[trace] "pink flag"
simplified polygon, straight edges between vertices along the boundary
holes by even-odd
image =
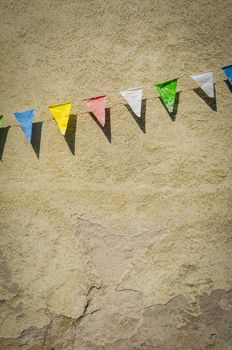
[[[89,109],[89,111],[93,113],[101,125],[104,126],[105,124],[105,107],[106,95],[102,95],[104,96],[97,96],[82,100],[85,102]]]

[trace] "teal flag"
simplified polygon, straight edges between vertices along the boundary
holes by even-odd
[[[31,110],[27,110],[19,112],[15,112],[14,114],[16,119],[20,125],[26,136],[29,141],[31,141],[32,129],[32,124],[35,111],[34,109],[29,109]]]
[[[227,66],[221,68],[223,69],[225,75],[228,79],[229,82],[232,86],[232,65]]]
[[[177,82],[178,78],[175,79],[163,82],[156,83],[155,86],[159,93],[163,102],[170,113],[172,113],[175,101],[176,94]]]

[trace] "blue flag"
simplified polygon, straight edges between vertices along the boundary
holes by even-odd
[[[14,114],[16,119],[20,125],[26,136],[29,141],[31,141],[32,129],[32,124],[35,111],[34,109],[29,109],[31,110],[27,110],[19,112],[15,112]]]
[[[223,69],[225,75],[228,79],[229,82],[232,86],[232,65],[227,66],[221,68]]]

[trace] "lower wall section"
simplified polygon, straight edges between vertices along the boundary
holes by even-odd
[[[98,350],[127,350],[148,349],[177,350],[182,349],[187,350],[203,350],[207,349],[222,350],[230,350],[232,346],[232,291],[214,290],[211,294],[200,297],[200,304],[201,312],[198,316],[194,316],[189,313],[189,305],[186,299],[181,295],[177,296],[164,305],[155,305],[139,310],[139,294],[132,291],[120,291],[114,297],[114,305],[106,303],[99,308],[93,308],[94,300],[104,299],[104,295],[108,295],[105,287],[92,288],[89,294],[90,296],[83,313],[78,319],[73,319],[60,315],[54,315],[49,324],[41,329],[32,327],[26,330],[16,339],[0,339],[0,350],[7,350]],[[123,309],[123,299],[131,296],[131,305]]]

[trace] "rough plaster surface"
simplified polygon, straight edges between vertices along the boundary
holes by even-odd
[[[3,151],[4,135],[8,132],[0,166],[1,193],[0,210],[1,219],[0,270],[0,350],[126,350],[130,349],[177,350],[232,350],[232,295],[231,183],[232,145],[231,93],[219,67],[231,63],[231,41],[232,5],[230,0],[220,1],[97,0],[29,1],[2,0],[0,5],[1,13],[1,61],[0,112],[4,114],[4,127],[13,126],[1,131],[0,147]],[[166,112],[153,89],[153,82],[180,76],[178,111],[174,123]],[[38,127],[33,142],[37,155],[14,120],[12,112],[32,107],[36,108],[35,122],[43,121],[39,158],[37,158],[39,146]],[[100,93],[107,93],[107,128],[102,130],[86,111],[81,99]],[[74,122],[65,140],[49,113],[46,106],[69,100],[73,102],[71,118]],[[145,117],[141,122],[135,120],[119,94],[120,90],[141,85],[144,89],[143,110]],[[188,75],[204,70],[213,70],[215,74],[217,106],[202,95]]]

